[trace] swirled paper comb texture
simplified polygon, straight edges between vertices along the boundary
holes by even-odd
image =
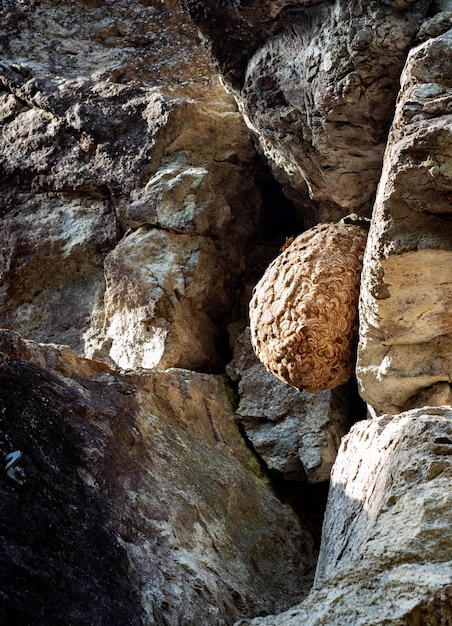
[[[272,262],[255,288],[250,305],[250,323],[252,343],[256,354],[265,367],[281,380],[297,388],[312,392],[333,388],[345,383],[351,377],[354,367],[358,319],[358,299],[363,257],[367,234],[361,227],[342,224],[321,224],[301,234]]]

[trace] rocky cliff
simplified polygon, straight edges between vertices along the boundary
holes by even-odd
[[[266,1],[159,0],[2,0],[0,35],[0,358],[1,622],[20,626],[79,625],[302,625],[452,624],[451,486],[452,406],[451,391],[452,207],[452,3],[447,0]],[[266,370],[251,349],[248,309],[251,293],[268,265],[293,238],[316,224],[351,219],[370,228],[360,277],[358,340],[347,384],[309,394],[286,384]],[[324,494],[330,488],[322,529]]]

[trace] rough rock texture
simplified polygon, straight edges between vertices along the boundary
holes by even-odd
[[[123,367],[164,367],[218,368],[225,327],[244,271],[247,246],[260,220],[261,192],[253,180],[258,171],[258,159],[247,130],[231,96],[225,93],[206,55],[201,51],[189,20],[172,2],[79,2],[73,6],[52,2],[7,2],[0,39],[5,52],[0,69],[0,120],[2,136],[0,144],[2,238],[0,252],[0,324],[35,340],[66,343],[82,354],[112,361]]]
[[[343,441],[331,478],[331,487],[324,522],[324,531],[314,587],[306,600],[302,604],[279,616],[239,621],[237,625],[293,626],[348,625],[352,626],[448,624],[452,622],[452,548],[449,539],[452,528],[452,409],[448,407],[412,410],[393,417],[388,415],[356,424]]]
[[[334,388],[346,383],[354,372],[358,320],[358,302],[362,261],[367,234],[361,227],[342,224],[322,224],[307,231],[298,237],[274,260],[256,286],[250,304],[250,318],[251,340],[256,354],[266,368],[281,380],[299,389],[311,392]]]
[[[132,200],[125,212],[125,223],[134,230],[122,239],[105,261],[106,294],[105,299],[105,343],[113,360],[123,367],[159,367],[183,366],[192,369],[212,368],[219,365],[221,332],[235,299],[235,293],[244,270],[246,245],[259,220],[260,196],[249,177],[249,168],[255,157],[246,129],[229,102],[222,111],[219,103],[208,105],[189,103],[178,106],[173,119],[170,115],[162,135],[161,146],[166,146],[160,168],[142,189],[132,192]],[[216,137],[215,141],[206,144],[207,137]]]
[[[437,34],[411,51],[402,76],[401,91],[385,157],[385,163],[374,212],[362,277],[362,294],[360,308],[360,341],[357,372],[363,398],[379,413],[397,413],[403,409],[428,404],[450,404],[452,333],[452,319],[450,313],[452,302],[452,171],[451,167],[452,147],[451,84],[450,69],[452,61],[452,30],[438,34],[444,24],[437,19],[426,24],[422,32],[426,38],[432,33]]]
[[[240,617],[282,610],[302,597],[311,583],[315,556],[312,539],[290,507],[279,502],[238,434],[228,390],[222,377],[177,370],[122,375],[97,362],[81,359],[67,347],[34,344],[9,331],[0,331],[0,451],[4,454],[19,449],[27,483],[20,489],[0,471],[1,548],[0,571],[1,590],[0,621],[5,624],[47,626],[51,624],[160,624],[170,625],[230,624]]]
[[[266,372],[250,352],[246,333],[240,338],[228,371],[237,385],[237,397],[221,372],[230,358],[226,329],[245,328],[250,292],[285,239],[321,222],[335,222],[352,212],[369,216],[381,177],[364,271],[358,377],[371,414],[396,413],[406,408],[452,403],[450,354],[451,248],[450,90],[452,1],[432,0],[182,0],[224,74],[221,81],[177,0],[4,0],[0,1],[0,326],[20,331],[27,340],[10,331],[0,331],[0,623],[17,626],[192,626],[244,624],[359,626],[445,626],[452,623],[451,486],[451,408],[424,409],[360,423],[344,441],[335,466],[315,587],[303,603],[313,578],[320,509],[308,510],[326,490],[326,480],[347,419],[357,419],[353,385],[312,395],[289,388]],[[27,483],[21,488],[6,475],[5,455],[19,449]],[[243,441],[243,430],[272,472],[271,483]],[[251,142],[249,130],[287,195],[284,200]]]
[[[248,327],[235,344],[233,360],[226,369],[231,379],[238,382],[239,402],[237,412],[247,437],[268,468],[281,475],[287,480],[316,483],[328,480],[342,436],[347,432],[352,422],[359,418],[359,408],[354,401],[354,390],[351,384],[332,390],[326,390],[314,394],[300,391],[287,385],[279,380],[265,368],[255,355],[251,343],[250,332]]]
[[[336,221],[349,212],[370,213],[381,169],[383,153],[399,87],[399,78],[407,54],[432,3],[422,0],[347,2],[340,0],[330,2],[292,1],[238,3],[228,0],[220,5],[213,0],[183,0],[182,3],[209,42],[209,46],[226,79],[232,86],[239,102],[266,155],[274,166],[274,171],[302,212],[308,225],[321,221]]]

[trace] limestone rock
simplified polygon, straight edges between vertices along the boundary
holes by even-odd
[[[108,81],[112,87],[129,83],[163,86],[172,93],[198,93],[205,88],[210,89],[209,81],[213,79],[211,64],[206,54],[197,46],[193,28],[180,10],[176,0],[164,0],[156,5],[148,1],[106,0],[82,0],[71,6],[69,13],[64,2],[49,0],[44,4],[32,1],[3,0],[2,44],[7,44],[8,55],[2,59],[2,71],[9,69],[15,79],[29,84],[29,92],[38,79],[54,78],[63,85],[68,78],[77,89],[81,77],[91,76],[94,82]],[[45,94],[34,89],[36,96],[41,99]],[[92,104],[92,99],[85,104],[88,111]],[[105,119],[104,123],[114,123],[114,119]]]
[[[280,611],[304,596],[312,580],[315,553],[311,536],[293,511],[276,498],[238,433],[229,394],[222,377],[179,370],[122,375],[102,363],[82,359],[67,347],[34,344],[9,331],[0,331],[0,453],[21,450],[26,482],[20,489],[0,469],[2,555],[0,571],[1,586],[0,621],[6,624],[137,624],[230,624],[240,617]]]
[[[119,215],[122,223],[131,230],[105,259],[105,320],[96,356],[106,353],[122,368],[147,367],[163,369],[169,367],[210,370],[218,368],[221,363],[221,341],[225,320],[234,303],[236,288],[245,269],[245,251],[251,235],[257,229],[261,200],[258,190],[247,177],[255,156],[248,134],[238,113],[230,106],[193,104],[180,102],[168,115],[165,127],[158,133],[155,150],[164,152],[159,168],[144,187],[133,191],[131,201]],[[216,137],[215,141],[206,143],[206,137]]]
[[[51,195],[44,193],[21,192],[14,200],[18,202],[1,220],[0,263],[0,312],[1,326],[13,328],[27,336],[43,341],[66,343],[82,354],[90,347],[90,330],[103,306],[104,284],[103,262],[105,254],[116,242],[116,222],[112,208],[105,199],[86,198],[65,194]]]
[[[142,367],[164,369],[168,367],[179,366],[191,369],[219,366],[218,330],[213,323],[210,314],[218,316],[231,305],[225,294],[225,285],[230,275],[221,264],[221,257],[211,239],[187,234],[174,234],[163,230],[147,229],[142,227],[123,239],[105,260],[105,273],[107,286],[105,302],[108,323],[105,333],[107,337],[105,349],[115,363],[124,368]]]
[[[183,4],[206,38],[226,81],[230,83],[244,113],[275,173],[303,214],[308,227],[319,222],[336,221],[349,212],[370,213],[381,170],[383,153],[399,87],[399,78],[408,52],[431,4],[427,1],[377,2],[306,2],[244,3],[184,0]],[[305,201],[308,192],[312,202]]]
[[[6,53],[0,68],[0,168],[0,208],[2,235],[0,242],[0,326],[11,328],[34,340],[68,344],[81,354],[130,367],[154,365],[215,369],[221,359],[217,353],[244,269],[247,247],[260,219],[261,193],[253,179],[258,160],[247,129],[232,97],[225,92],[205,52],[200,47],[189,19],[171,0],[154,5],[140,2],[80,2],[69,10],[65,3],[9,3],[1,36]],[[124,235],[138,229],[153,230],[149,238],[166,246],[166,262],[151,244],[147,256],[142,245],[139,251],[142,268],[133,268],[120,256],[143,231],[129,238]],[[172,286],[173,274],[166,263],[174,255],[175,262],[189,263],[181,280],[188,284]],[[137,303],[122,294],[129,278],[120,271],[132,271],[131,289],[137,297]],[[159,259],[163,262],[151,289],[144,266],[155,269]],[[150,312],[158,300],[154,290],[166,291],[154,320]],[[154,344],[166,354],[155,357]],[[187,344],[192,342],[194,348],[187,357]],[[151,325],[143,326],[143,316]]]
[[[392,416],[388,415],[356,424],[343,440],[333,472],[314,587],[302,604],[278,616],[237,622],[237,626],[250,624],[266,626],[335,626],[339,624],[354,626],[424,624],[450,623],[452,619],[452,548],[448,540],[452,526],[451,488],[452,482],[452,411],[450,407],[431,408],[427,407]]]
[[[431,39],[411,50],[402,78],[402,87],[385,157],[385,163],[375,207],[363,269],[360,311],[360,337],[357,372],[363,398],[379,413],[397,413],[404,408],[437,402],[434,397],[436,385],[450,385],[451,378],[452,325],[450,311],[452,292],[452,233],[450,195],[452,188],[452,173],[450,167],[452,140],[450,108],[450,67],[452,44],[452,30]]]
[[[268,372],[255,355],[251,344],[250,331],[246,329],[235,344],[233,361],[226,367],[231,379],[238,382],[239,403],[237,413],[248,438],[269,469],[280,474],[287,480],[316,483],[328,480],[342,437],[347,431],[355,415],[350,386],[313,393],[302,392],[287,385]]]

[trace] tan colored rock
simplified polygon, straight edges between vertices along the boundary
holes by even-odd
[[[250,305],[250,323],[252,344],[257,355],[264,365],[276,376],[292,386],[312,392],[336,387],[347,382],[354,369],[354,357],[357,328],[357,307],[363,254],[367,233],[359,227],[341,224],[323,224],[307,231],[296,238],[284,252],[273,261],[256,287]]]
[[[255,625],[270,626],[364,626],[421,624],[427,626],[450,623],[452,619],[452,549],[449,539],[452,528],[452,407],[427,407],[392,416],[386,415],[376,419],[359,422],[343,440],[331,478],[331,484],[314,587],[303,603],[280,615],[237,622],[237,626]]]
[[[305,219],[306,227],[321,222],[337,221],[350,212],[370,215],[380,175],[387,136],[392,119],[399,86],[399,79],[406,57],[426,16],[441,9],[425,0],[355,2],[351,5],[343,0],[333,2],[281,1],[266,3],[251,1],[244,3],[219,3],[214,0],[183,0],[182,5],[188,9],[193,19],[209,42],[209,48],[220,67],[226,82],[231,85],[241,108],[276,176]]]
[[[136,230],[121,241],[105,261],[106,288],[105,305],[106,326],[104,332],[106,339],[100,354],[107,352],[111,359],[122,368],[133,368],[140,367],[164,369],[168,367],[184,367],[190,369],[204,368],[220,365],[216,342],[219,333],[209,314],[223,312],[230,304],[225,298],[224,284],[230,276],[218,261],[219,254],[213,241],[208,238],[186,234],[176,234],[161,230],[142,227]]]
[[[0,573],[3,581],[0,621],[6,624],[33,623],[38,615],[42,624],[107,623],[113,626],[182,623],[192,626],[208,623],[228,626],[241,616],[280,611],[303,598],[312,582],[315,553],[311,536],[292,509],[278,500],[238,432],[229,390],[222,377],[179,370],[123,375],[98,362],[82,359],[67,347],[34,344],[9,331],[0,331],[0,449],[3,454],[19,448],[26,482],[20,490],[0,471],[0,509],[3,535]]]
[[[385,164],[375,207],[363,269],[360,309],[360,336],[357,371],[362,396],[378,413],[397,413],[405,408],[436,403],[434,390],[437,385],[450,385],[451,378],[452,323],[450,313],[452,298],[452,228],[450,219],[452,182],[450,163],[452,144],[449,103],[451,95],[449,71],[452,45],[451,30],[412,49],[402,76],[402,87],[385,157]],[[432,388],[430,400],[428,388]]]
[[[248,439],[268,467],[286,480],[315,483],[328,480],[342,437],[348,430],[351,423],[357,419],[359,411],[353,401],[353,391],[349,385],[333,390],[326,390],[315,393],[300,392],[279,380],[265,368],[255,355],[251,343],[249,327],[240,336],[235,345],[233,360],[227,367],[227,373],[238,385],[239,402],[237,412]]]
[[[98,322],[98,317],[103,308],[104,283],[103,260],[106,251],[114,245],[116,240],[116,222],[113,210],[105,199],[83,198],[62,194],[53,196],[48,194],[24,192],[16,198],[19,203],[1,220],[0,259],[0,314],[1,326],[13,328],[39,341],[58,342],[70,345],[81,354],[89,351],[91,340],[91,330]]]
[[[99,333],[98,345],[90,354],[104,359],[106,355],[123,368],[142,367],[164,369],[170,367],[211,370],[221,365],[220,344],[224,321],[235,299],[234,285],[238,284],[245,267],[244,251],[248,240],[257,225],[261,200],[257,189],[248,178],[248,172],[255,155],[248,134],[241,118],[230,101],[225,99],[211,105],[179,101],[168,111],[165,126],[156,134],[153,160],[159,165],[144,187],[133,191],[129,201],[119,208],[119,219],[124,229],[131,229],[105,260],[105,322]],[[208,136],[216,139],[206,143]]]
[[[18,14],[11,8],[3,23],[8,50],[0,69],[0,162],[2,177],[0,184],[0,276],[0,326],[11,328],[34,340],[68,344],[80,354],[131,367],[180,366],[213,370],[221,361],[218,350],[244,269],[248,243],[256,231],[261,209],[261,194],[254,180],[257,157],[247,129],[232,97],[225,92],[186,15],[171,0],[155,5],[139,2],[82,2],[68,8],[64,2],[29,3]],[[142,243],[131,255],[143,267],[134,267],[120,256],[135,242],[143,240],[141,228],[148,230],[149,250]],[[145,267],[154,276],[148,280]]]

